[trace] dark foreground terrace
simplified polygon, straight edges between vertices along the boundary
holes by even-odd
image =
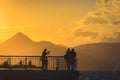
[[[63,57],[64,56],[48,56],[48,61],[49,61],[48,65],[48,69],[46,70],[42,70],[41,67],[41,62],[40,57],[42,56],[0,56],[0,80],[78,80],[79,74],[78,70],[77,72],[77,67],[72,71],[68,71],[66,67],[66,63]]]

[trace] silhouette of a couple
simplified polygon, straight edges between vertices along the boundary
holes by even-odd
[[[74,70],[75,69],[76,59],[76,55],[77,55],[75,51],[73,50],[75,49],[70,50],[68,47],[68,50],[67,50],[65,55],[64,56],[65,61],[66,59],[67,65],[68,70]],[[47,55],[51,54],[49,53],[51,52],[46,50],[48,49],[44,49],[42,53],[41,59],[42,63],[42,70],[47,70],[48,66],[48,62]]]
[[[64,56],[65,61],[66,59],[67,65],[68,70],[74,70],[75,69],[76,57],[77,54],[76,53],[73,48],[71,51],[69,47],[68,50],[67,50],[65,55]]]
[[[47,55],[51,54],[49,53],[51,52],[46,50],[48,49],[44,49],[42,53],[41,59],[42,63],[42,70],[47,70],[48,66],[48,62]]]

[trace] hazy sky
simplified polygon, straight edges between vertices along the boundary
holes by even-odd
[[[120,42],[120,0],[0,0],[0,42],[6,40],[14,35],[19,32],[22,32],[32,39],[34,41],[41,41],[43,40],[50,41],[56,44],[61,44],[69,46],[74,46],[82,44],[98,42]]]

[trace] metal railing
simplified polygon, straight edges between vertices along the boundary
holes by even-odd
[[[41,69],[42,65],[41,58],[41,56],[0,56],[0,70],[7,69],[11,69],[9,70],[14,69],[12,70],[16,69],[19,70],[17,69],[21,70],[22,69],[23,70],[28,69],[32,70],[37,69]],[[48,70],[67,70],[66,63],[63,56],[48,56]]]

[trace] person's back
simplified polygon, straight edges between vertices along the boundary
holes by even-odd
[[[71,52],[71,58],[74,59],[75,59],[77,54],[76,53],[74,49],[72,49]]]
[[[68,60],[70,56],[69,57],[70,53],[69,55],[70,52],[70,49],[68,47],[68,51],[67,49],[65,56],[64,54],[64,59],[67,60]]]
[[[70,70],[70,49],[68,47],[68,51],[67,49],[65,56],[64,54],[64,58],[66,62],[68,70]]]
[[[73,48],[70,53],[70,60],[71,58],[70,63],[73,71],[75,69],[76,57],[77,54],[76,53]]]

